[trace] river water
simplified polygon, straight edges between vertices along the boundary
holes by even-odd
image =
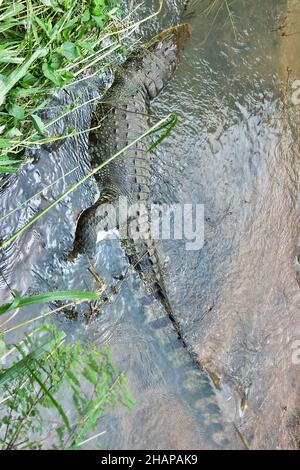
[[[166,448],[172,449],[241,448],[246,440],[250,448],[297,448],[299,440],[299,367],[293,359],[293,348],[300,336],[298,271],[299,223],[299,109],[291,101],[292,83],[300,77],[299,53],[300,9],[296,0],[191,1],[184,13],[182,3],[171,0],[165,2],[162,14],[140,29],[144,37],[149,37],[164,28],[186,20],[194,27],[176,74],[152,106],[153,115],[163,116],[171,110],[178,115],[179,121],[175,129],[156,150],[154,159],[153,200],[165,203],[205,204],[205,240],[203,248],[197,251],[186,250],[185,240],[164,240],[160,245],[161,256],[165,263],[165,282],[185,341],[196,355],[204,371],[199,376],[199,397],[210,397],[216,409],[211,413],[205,400],[197,413],[183,385],[186,370],[177,366],[177,349],[173,350],[174,364],[171,359],[169,345],[163,345],[158,333],[148,320],[163,315],[158,304],[150,300],[137,276],[131,273],[115,300],[104,307],[100,317],[87,325],[80,316],[77,320],[57,319],[72,338],[84,337],[99,343],[108,342],[119,367],[127,373],[129,388],[137,401],[132,410],[119,408],[104,417],[100,428],[106,432],[98,441],[105,449]],[[5,280],[1,280],[3,302],[10,298],[7,285],[27,293],[54,288],[95,288],[96,284],[87,269],[87,262],[82,255],[73,265],[63,260],[63,254],[71,248],[78,214],[94,200],[96,193],[95,183],[91,181],[50,211],[2,253],[1,267]],[[87,139],[83,137],[58,148],[47,148],[37,152],[36,162],[28,166],[2,191],[1,210],[4,214],[43,187],[78,165],[79,169],[3,222],[2,236],[19,227],[81,177],[88,168]],[[127,261],[117,241],[98,243],[95,266],[108,285],[127,268]],[[157,3],[149,1],[139,14],[156,11]],[[96,93],[83,87],[77,93],[83,100]],[[37,308],[22,313],[18,319],[37,313]]]

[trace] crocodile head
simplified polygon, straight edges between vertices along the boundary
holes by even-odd
[[[156,53],[162,50],[166,51],[170,48],[176,48],[177,54],[182,50],[185,40],[190,36],[192,28],[190,24],[184,23],[186,24],[181,24],[163,31],[149,40],[146,47]]]
[[[189,36],[191,32],[191,25],[187,24],[181,24],[162,32],[150,40],[146,45],[146,47],[150,54],[144,57],[144,69],[148,70],[144,84],[151,99],[158,95],[164,86],[169,80],[173,74],[178,64],[180,55],[185,41]]]

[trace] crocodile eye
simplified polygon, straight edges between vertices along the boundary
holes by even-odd
[[[139,218],[140,215],[140,211],[137,211],[136,214]]]

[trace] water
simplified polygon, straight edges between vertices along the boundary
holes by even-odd
[[[221,382],[224,413],[235,413],[236,421],[253,447],[293,446],[291,427],[298,410],[294,395],[297,386],[297,367],[291,363],[291,344],[299,332],[298,323],[299,290],[295,277],[294,263],[299,231],[297,197],[298,193],[299,111],[287,100],[290,92],[287,82],[299,77],[299,64],[295,59],[296,38],[299,9],[295,3],[271,2],[242,2],[237,2],[232,7],[236,15],[236,40],[232,27],[221,12],[212,11],[209,16],[197,16],[197,2],[191,19],[193,34],[185,49],[185,55],[176,75],[154,107],[161,114],[172,107],[180,117],[176,138],[163,143],[157,163],[156,199],[167,201],[203,202],[206,206],[205,246],[199,253],[185,252],[182,243],[169,242],[164,245],[169,261],[169,284],[171,297],[176,303],[182,331],[198,355],[203,366],[217,382]],[[283,30],[271,31],[285,22],[286,37],[281,36]],[[234,398],[234,408],[228,410],[227,396]]]
[[[299,166],[299,109],[290,102],[291,83],[300,77],[298,30],[300,25],[300,8],[295,1],[256,0],[251,2],[241,0],[230,3],[233,16],[230,21],[225,2],[193,1],[188,7],[184,18],[194,26],[177,73],[151,108],[156,115],[165,115],[170,109],[180,116],[176,129],[155,152],[153,200],[168,203],[201,203],[205,205],[205,245],[201,251],[186,251],[184,241],[164,241],[159,248],[166,262],[166,284],[185,340],[196,354],[207,375],[199,374],[198,397],[208,397],[221,408],[211,413],[206,400],[198,412],[182,384],[190,366],[179,367],[176,343],[162,345],[160,334],[153,326],[153,319],[164,315],[158,304],[149,301],[137,276],[131,273],[114,302],[107,304],[98,320],[86,326],[81,316],[77,321],[60,320],[71,337],[86,337],[98,343],[109,342],[116,362],[127,373],[130,389],[137,401],[133,410],[119,409],[104,418],[100,428],[106,431],[100,442],[106,448],[157,448],[184,449],[230,447],[243,447],[232,424],[236,425],[252,448],[296,448],[299,386],[298,367],[291,362],[293,341],[299,337],[299,287],[297,283],[299,234],[298,182]],[[2,271],[8,284],[24,293],[54,288],[95,288],[95,282],[87,270],[87,261],[82,256],[73,266],[62,260],[63,254],[71,249],[77,215],[95,199],[97,191],[92,180],[51,211],[9,247],[2,256]],[[3,213],[78,164],[79,169],[6,222],[3,235],[20,226],[84,174],[88,166],[87,141],[85,135],[73,144],[41,151],[37,162],[24,168],[20,177],[2,193],[1,204]],[[113,282],[113,276],[127,270],[127,262],[118,242],[98,244],[95,265],[107,284]],[[166,1],[162,15],[140,29],[148,37],[181,20],[183,3]],[[220,425],[225,426],[227,442],[217,437]],[[158,3],[148,1],[143,12],[153,12]],[[9,291],[2,280],[2,300],[9,299]],[[76,116],[76,126],[83,127],[85,122]],[[83,87],[78,93],[94,94]],[[24,318],[38,310],[23,313]]]

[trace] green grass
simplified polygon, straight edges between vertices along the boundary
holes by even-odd
[[[71,290],[67,291],[56,291],[22,298],[18,292],[14,290],[14,300],[10,303],[0,306],[0,315],[2,315],[18,308],[22,308],[27,307],[33,305],[45,303],[62,300],[98,300],[99,298],[98,294],[94,292],[78,291],[74,291]]]
[[[52,97],[61,90],[71,86],[78,82],[98,73],[111,63],[112,56],[118,51],[126,53],[124,42],[140,24],[159,14],[164,0],[159,0],[159,9],[148,17],[132,23],[130,17],[123,17],[122,10],[119,6],[120,0],[4,0],[0,4],[0,173],[15,173],[23,162],[29,161],[26,150],[34,146],[77,134],[72,128],[65,136],[51,136],[49,132],[51,125],[74,110],[74,104],[62,110],[61,114],[50,120],[45,119],[43,112],[49,107]]]
[[[118,31],[123,27],[118,18],[123,11],[118,7],[120,0],[43,0],[4,0],[0,6],[0,173],[16,172],[26,156],[26,149],[40,141],[52,140],[47,131],[52,122],[43,122],[41,113],[47,106],[53,94],[75,82],[82,73],[122,47],[121,39]],[[103,38],[112,37],[110,45],[103,46]]]
[[[87,441],[93,441],[93,448],[99,435],[99,421],[104,412],[120,403],[130,408],[134,402],[128,392],[124,375],[116,370],[106,346],[99,351],[92,343],[80,341],[66,344],[66,335],[51,324],[38,327],[19,344],[11,346],[0,358],[0,363],[11,362],[8,367],[0,372],[0,450],[39,449],[43,448],[80,449]],[[49,421],[49,411],[52,417]]]

